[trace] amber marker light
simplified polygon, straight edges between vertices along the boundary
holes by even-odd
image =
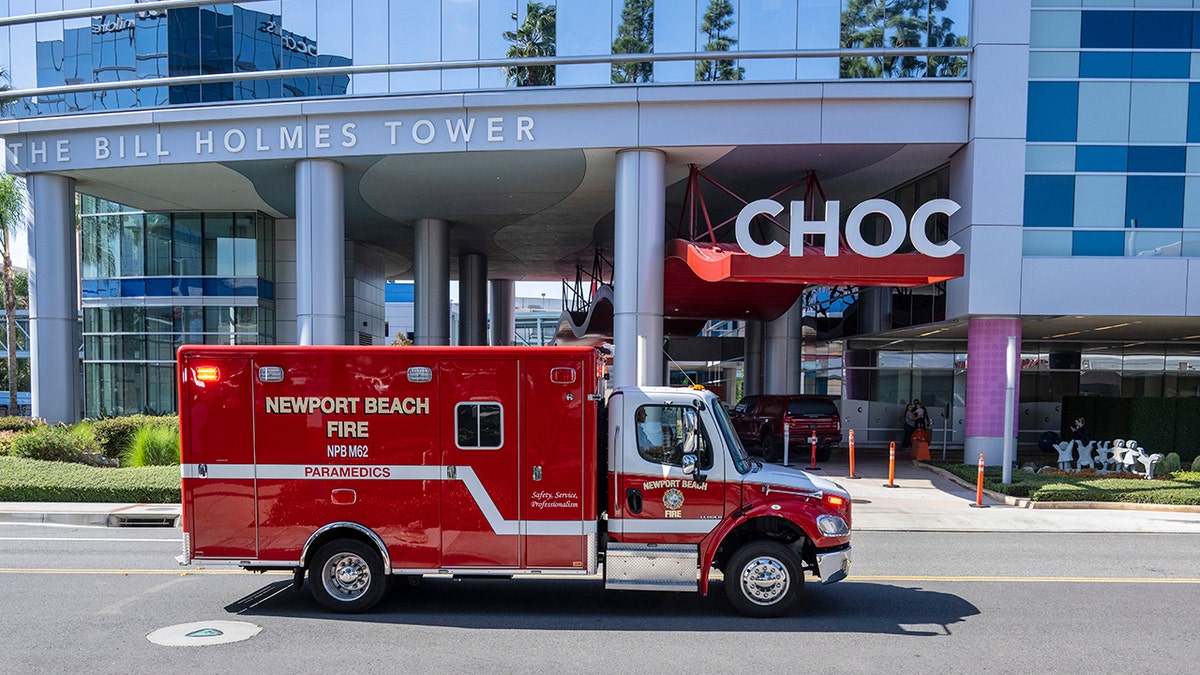
[[[832,506],[837,507],[842,506],[845,502],[844,498],[840,496],[834,495],[826,495],[825,498],[826,502]]]
[[[217,382],[220,378],[220,370],[215,366],[199,366],[194,369],[194,374],[197,381],[204,382]]]

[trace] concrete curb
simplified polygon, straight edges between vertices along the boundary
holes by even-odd
[[[1122,511],[1139,511],[1185,513],[1200,513],[1200,506],[1184,505],[1170,505],[1112,502],[1041,502],[1025,498],[1019,498],[984,489],[984,494],[989,499],[1015,507],[1031,509],[1059,509],[1063,510],[1080,509],[1092,509]],[[977,485],[964,480],[958,476],[943,469],[914,460],[912,465],[947,479],[961,487],[973,490],[977,489]]]
[[[181,514],[181,506],[177,504],[128,504],[120,503],[104,504],[100,503],[78,504],[22,502],[16,503],[0,504],[0,523],[51,524],[76,526],[137,527],[178,527]]]

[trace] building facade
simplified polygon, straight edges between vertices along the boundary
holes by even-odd
[[[997,462],[1013,432],[1026,441],[1060,425],[1064,403],[1077,396],[1180,398],[1200,396],[1200,132],[1200,8],[1190,0],[781,0],[765,3],[730,0],[435,2],[299,0],[175,3],[168,9],[116,10],[103,0],[0,0],[0,57],[15,91],[0,123],[9,171],[27,176],[33,206],[32,255],[35,261],[74,259],[76,202],[81,222],[82,298],[72,270],[34,264],[34,413],[56,419],[171,408],[172,348],[183,343],[385,344],[393,334],[385,306],[386,280],[412,280],[412,338],[419,344],[487,343],[489,295],[493,329],[513,326],[513,281],[569,279],[599,253],[614,260],[608,325],[616,384],[665,382],[678,318],[739,321],[747,392],[802,390],[840,395],[846,421],[865,442],[886,442],[908,400],[920,397],[935,416],[935,438]],[[717,292],[681,298],[668,242],[687,238],[728,246],[744,203],[765,199],[780,203],[781,216],[749,219],[748,247],[765,250],[799,226],[841,238],[846,255],[871,249],[912,259],[957,247],[963,273],[916,286],[868,277],[800,288],[791,309],[768,317],[760,292],[721,307]],[[83,309],[83,388],[71,372],[79,310]],[[691,195],[696,170],[712,180],[701,210]],[[451,323],[449,281],[459,283],[458,317]],[[791,269],[803,271],[805,258],[791,251]]]

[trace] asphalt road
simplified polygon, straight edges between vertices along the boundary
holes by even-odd
[[[604,591],[599,581],[538,578],[507,581],[430,579],[418,587],[398,587],[370,614],[343,618],[320,613],[307,594],[290,590],[290,574],[255,575],[230,569],[179,568],[172,559],[179,551],[178,530],[82,528],[0,524],[0,673],[65,672],[111,673],[214,672],[228,673],[395,672],[748,672],[771,669],[837,672],[1183,672],[1198,645],[1193,616],[1200,597],[1200,572],[1194,562],[1200,536],[1188,534],[1130,535],[909,532],[857,532],[851,579],[827,587],[809,583],[801,612],[785,619],[751,620],[732,613],[717,582],[711,595]],[[146,639],[152,631],[177,624],[214,620],[250,622],[262,631],[242,643],[166,648]]]

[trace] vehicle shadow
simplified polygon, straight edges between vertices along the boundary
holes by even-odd
[[[689,631],[794,632],[831,632],[931,636],[950,635],[952,626],[980,613],[979,609],[958,595],[887,583],[845,581],[829,587],[808,584],[800,608],[791,616],[768,620],[749,619],[736,613],[725,599],[721,580],[712,582],[708,598],[692,593],[608,591],[596,580],[532,579],[506,580],[432,578],[415,587],[399,583],[370,613],[352,615],[328,614],[315,605],[307,587],[294,592],[289,581],[274,582],[225,607],[226,612],[244,617],[273,616],[327,620],[332,617],[351,622],[470,628],[556,630],[602,628],[606,630],[676,631],[679,617],[687,617]]]

